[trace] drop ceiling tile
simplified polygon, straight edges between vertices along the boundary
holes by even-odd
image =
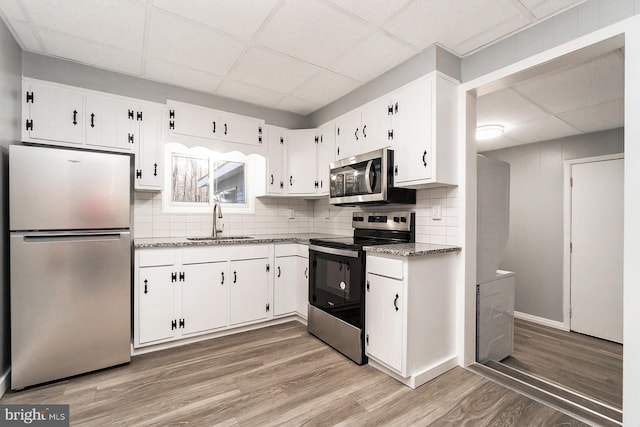
[[[43,47],[40,41],[36,36],[33,31],[33,27],[29,24],[24,22],[18,21],[12,21],[12,27],[18,39],[17,41],[24,50],[41,53],[44,53]]]
[[[71,34],[76,38],[98,43],[136,53],[142,53],[145,22],[145,6],[138,2],[127,0],[114,0],[106,2],[99,0],[22,0],[33,22],[41,27],[63,33]]]
[[[180,1],[170,0],[154,0],[152,6],[192,20],[227,33],[247,40],[251,39],[279,0],[236,0],[232,1],[221,0]]]
[[[245,44],[230,37],[226,36],[203,25],[191,22],[163,12],[153,11],[149,28],[147,52],[148,57],[176,64],[182,64],[187,67],[213,74],[222,75],[226,74],[245,49]]]
[[[180,65],[173,64],[165,61],[149,58],[145,64],[145,78],[186,88],[201,91],[207,93],[213,93],[222,80],[219,76],[193,69]]]
[[[543,118],[525,122],[519,123],[514,126],[506,128],[504,135],[505,137],[517,140],[525,143],[529,143],[550,140],[578,134],[583,133],[559,119],[553,116],[548,116]]]
[[[515,85],[514,88],[545,109],[553,113],[560,113],[579,109],[585,106],[597,105],[624,97],[624,66],[621,51],[616,51],[590,61],[542,75],[536,78]]]
[[[383,23],[391,17],[396,12],[406,5],[411,0],[367,0],[366,2],[359,0],[329,0],[330,2],[347,11],[374,25],[379,25]]]
[[[258,47],[253,47],[244,55],[230,75],[236,80],[282,93],[289,93],[310,78],[317,72],[318,68],[310,64],[282,54]]]
[[[225,97],[236,99],[254,104],[268,107],[272,107],[286,95],[261,87],[251,85],[241,82],[225,79],[218,87],[215,93]]]
[[[303,115],[307,115],[316,110],[320,108],[323,105],[300,99],[293,96],[287,96],[274,105],[274,109],[275,108],[299,114]]]
[[[327,5],[316,0],[287,0],[278,10],[257,38],[257,42],[261,45],[286,54],[320,66],[327,67],[338,57],[371,31],[365,24]]]
[[[576,128],[586,133],[622,127],[624,127],[624,99],[620,99],[593,106],[591,106],[563,113],[557,116],[567,122]]]
[[[19,5],[17,0],[0,0],[0,10],[6,19],[10,21],[18,20],[21,21],[28,21]]]
[[[383,28],[421,49],[426,48],[437,42],[452,50],[460,44],[460,49],[474,49],[480,43],[484,43],[489,36],[502,35],[508,30],[518,26],[522,19],[523,13],[509,0],[478,1],[456,0],[413,1],[391,19]],[[458,54],[466,54],[469,50],[459,50]]]
[[[346,76],[362,82],[366,82],[378,76],[419,53],[418,49],[407,44],[398,41],[382,33],[374,33],[361,41],[343,54],[335,63],[330,66],[330,69]]]
[[[137,54],[92,42],[62,33],[41,28],[40,33],[47,52],[51,55],[106,69],[140,76],[141,72],[142,57]]]
[[[312,78],[294,90],[291,94],[299,98],[325,105],[346,94],[358,87],[360,83],[347,77],[325,70],[319,70]]]
[[[584,2],[586,0],[519,0],[537,19],[541,19],[553,14],[555,14]]]
[[[520,94],[508,88],[482,96],[477,99],[477,121],[478,125],[489,124],[501,124],[507,127],[518,123],[530,121],[544,117],[548,114],[545,111],[529,101]]]
[[[524,28],[531,23],[530,19],[523,15],[519,14],[511,17],[488,28],[477,34],[476,34],[460,43],[452,49],[456,52],[460,52],[462,55],[467,54],[495,41],[509,35],[517,30]]]

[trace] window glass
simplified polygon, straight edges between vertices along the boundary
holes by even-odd
[[[214,200],[222,203],[241,204],[245,204],[245,164],[240,162],[221,160],[215,160],[213,163]]]
[[[197,157],[189,156],[173,153],[171,163],[172,179],[171,188],[171,201],[181,203],[199,203],[208,204],[210,197],[209,174],[209,158]]]

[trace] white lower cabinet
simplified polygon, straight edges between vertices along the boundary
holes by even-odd
[[[309,276],[308,263],[308,246],[299,244],[284,244],[275,246],[274,294],[274,316],[281,316],[297,314],[306,319],[308,315],[308,280]]]
[[[365,345],[370,364],[412,388],[417,387],[457,365],[457,357],[455,343],[455,270],[457,257],[454,252],[413,257],[375,256],[367,255],[365,322]]]
[[[275,317],[291,316],[297,314],[306,319],[308,295],[308,246],[300,244],[288,244],[275,245],[248,244],[250,245],[201,246],[178,248],[155,248],[135,249],[134,306],[134,348],[155,345],[206,334],[211,334],[271,320]]]

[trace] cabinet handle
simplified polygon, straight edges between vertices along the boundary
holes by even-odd
[[[340,155],[340,147],[338,147],[337,150],[337,155]]]
[[[134,135],[130,133],[128,133],[128,142],[132,144],[134,143]]]
[[[216,121],[214,121],[212,122],[213,126],[213,133],[216,133]]]
[[[308,267],[306,267],[305,270],[304,275],[306,276],[304,277],[308,279]]]
[[[427,165],[426,159],[427,151],[425,150],[423,154],[422,159],[424,167],[428,166]]]
[[[144,294],[147,294],[148,293],[147,284],[148,286],[148,281],[146,278],[144,281]]]
[[[95,118],[95,114],[93,113],[91,113],[90,118],[91,116],[90,123],[90,127],[94,128],[95,127],[94,120]]]
[[[397,176],[398,174],[398,167],[399,166],[395,165],[394,170],[394,176]]]
[[[221,272],[221,285],[225,284],[224,283],[224,272]]]
[[[133,120],[134,118],[134,111],[132,110],[128,110],[128,119],[129,119]]]
[[[399,102],[396,102],[394,108],[395,106],[394,110],[394,114],[397,114],[399,110],[398,103]]]
[[[224,135],[227,135],[227,125],[225,122],[224,127]]]
[[[270,185],[273,185],[274,183],[274,175],[272,174],[269,176],[271,177],[271,181]]]
[[[396,293],[395,298],[393,303],[396,311],[400,310],[399,309],[397,305],[397,302],[399,298],[399,295],[397,294]]]
[[[367,137],[366,133],[366,129],[367,125],[365,125],[362,130],[363,137],[365,138]]]
[[[237,273],[238,272],[234,271],[234,278],[233,282],[234,284],[237,283]]]
[[[366,290],[369,291],[370,291],[370,282],[368,279],[366,282]]]
[[[154,163],[154,176],[158,176],[157,175],[158,164],[156,163]]]
[[[293,184],[293,176],[290,176],[290,186],[294,185]]]
[[[73,113],[73,122],[72,122],[74,126],[77,125],[77,114],[78,114],[77,110],[74,110]]]
[[[358,130],[360,129],[356,128],[355,133],[355,139],[357,142],[359,138],[358,137]]]
[[[281,275],[281,269],[279,265],[277,268],[277,277],[279,278]]]

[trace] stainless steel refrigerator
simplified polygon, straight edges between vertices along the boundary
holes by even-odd
[[[130,224],[131,200],[131,158],[126,155],[20,145],[14,145],[9,148],[10,247],[11,353],[12,360],[11,389],[17,389],[128,362],[130,358],[131,312],[131,247]]]

